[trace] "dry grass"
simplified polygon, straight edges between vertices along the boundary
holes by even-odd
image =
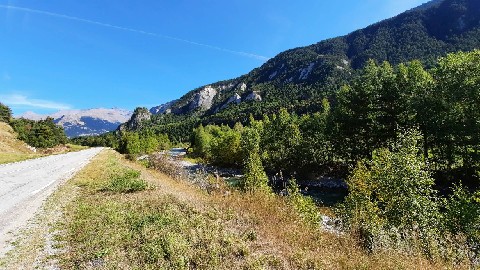
[[[324,232],[305,223],[285,198],[259,193],[246,194],[224,187],[210,194],[190,184],[174,180],[162,174],[146,169],[140,165],[129,162],[113,151],[104,151],[88,167],[78,174],[73,183],[83,188],[76,200],[67,207],[65,216],[66,232],[63,239],[66,252],[61,257],[63,268],[103,269],[300,269],[458,269],[463,267],[432,262],[421,256],[407,255],[392,251],[374,254],[368,254],[359,248],[353,237],[346,235],[340,236]],[[157,188],[127,194],[102,193],[100,187],[109,181],[112,171],[127,168],[142,171],[141,177]]]
[[[35,153],[29,149],[27,145],[23,142],[17,139],[17,135],[9,125],[0,121],[0,164],[22,161],[25,160],[42,156],[43,155]]]
[[[27,144],[22,141],[17,139],[17,135],[14,131],[11,126],[3,122],[0,122],[0,164],[10,163],[17,162],[40,157],[48,155],[57,154],[61,154],[69,152],[78,151],[86,149],[87,147],[70,144],[56,146],[56,147],[44,149],[40,149],[36,152],[34,152],[29,148]]]

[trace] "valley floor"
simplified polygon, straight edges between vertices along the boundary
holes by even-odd
[[[84,169],[59,189],[47,202],[43,210],[16,242],[16,248],[0,261],[0,269],[168,269],[441,269],[450,267],[433,263],[420,256],[399,254],[393,250],[372,255],[365,253],[350,236],[332,234],[306,224],[291,205],[282,197],[270,194],[255,193],[245,193],[230,189],[217,182],[218,188],[209,192],[130,162],[112,150],[104,150]]]

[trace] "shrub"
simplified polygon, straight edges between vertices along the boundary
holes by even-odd
[[[163,154],[159,153],[161,154],[150,155],[149,160],[149,167],[153,168],[158,171],[163,173],[175,179],[176,180],[185,180],[187,177],[187,172],[177,163],[171,160],[166,154]]]
[[[270,189],[268,185],[268,178],[264,170],[260,156],[259,152],[261,147],[259,146],[260,140],[260,135],[257,129],[255,127],[251,128],[246,128],[242,134],[242,148],[245,154],[244,161],[244,176],[242,180],[242,185],[246,191],[269,191]]]
[[[101,190],[105,191],[109,191],[119,193],[130,193],[144,190],[149,186],[144,180],[140,178],[140,171],[135,170],[131,169],[124,169],[124,170],[117,172],[110,176],[110,182]]]
[[[398,141],[392,145],[392,150],[386,149],[380,149],[374,152],[372,160],[359,163],[347,182],[350,192],[345,201],[343,214],[349,227],[358,233],[363,244],[370,250],[395,246],[405,243],[404,247],[411,248],[418,244],[422,250],[431,255],[436,252],[433,238],[439,236],[438,228],[439,222],[439,208],[433,187],[434,181],[427,170],[426,165],[419,153],[420,149],[418,143],[421,137],[417,131],[409,131],[399,135]]]
[[[452,195],[447,201],[445,208],[446,210],[444,219],[448,230],[454,234],[463,234],[467,239],[468,245],[479,254],[480,242],[480,192],[471,193],[462,186],[456,186]]]
[[[289,201],[298,212],[303,219],[308,223],[314,226],[318,226],[321,222],[321,217],[319,213],[318,209],[315,203],[312,198],[302,195],[299,190],[300,190],[298,185],[295,179],[291,179],[287,187]]]

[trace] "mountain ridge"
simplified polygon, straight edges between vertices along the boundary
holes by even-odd
[[[454,51],[476,49],[480,43],[480,1],[472,0],[433,0],[391,18],[381,21],[343,36],[327,39],[311,45],[291,49],[280,53],[249,73],[233,79],[217,82],[199,87],[188,92],[179,99],[171,102],[160,113],[181,115],[185,114],[212,115],[226,109],[233,103],[238,104],[251,100],[270,102],[272,98],[281,95],[284,90],[289,91],[293,88],[303,88],[284,98],[310,99],[314,96],[326,96],[350,79],[353,73],[365,64],[367,60],[372,59],[378,62],[388,61],[393,64],[419,59],[428,67],[439,57]]]
[[[93,108],[95,109],[75,110],[64,110],[49,114],[43,115],[32,112],[27,112],[18,117],[33,120],[42,120],[48,117],[53,118],[56,124],[63,127],[68,138],[69,137],[99,135],[116,129],[121,124],[129,120],[133,112],[124,109],[114,108],[109,109],[101,108]]]

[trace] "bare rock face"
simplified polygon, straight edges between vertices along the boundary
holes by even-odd
[[[214,98],[217,94],[218,93],[216,89],[210,86],[207,86],[197,93],[195,95],[193,99],[190,103],[189,106],[189,110],[192,111],[197,109],[206,110],[210,109],[212,107]]]
[[[175,100],[168,102],[164,104],[151,108],[150,111],[153,114],[168,114],[172,112],[172,106],[179,100]]]
[[[236,93],[236,94],[229,98],[225,104],[220,107],[220,110],[222,110],[226,108],[230,104],[235,103],[233,104],[237,104],[241,103],[241,99],[240,95]]]
[[[240,86],[240,90],[241,92],[245,92],[247,89],[247,85],[244,83],[243,82]]]
[[[125,130],[130,131],[139,129],[143,124],[143,122],[150,120],[152,115],[150,111],[146,108],[136,108],[130,120],[127,122],[119,126],[119,130],[123,131]]]
[[[245,101],[251,101],[249,100],[258,101],[262,101],[262,98],[259,93],[254,91],[255,92],[251,92],[248,96],[245,97]]]

